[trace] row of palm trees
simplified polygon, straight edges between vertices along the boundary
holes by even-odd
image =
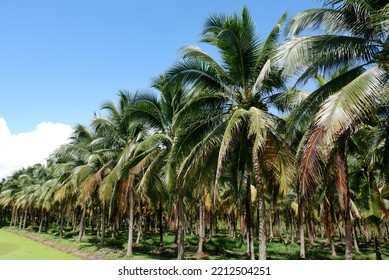
[[[292,238],[299,229],[300,257],[305,259],[305,236],[311,244],[316,227],[323,225],[335,255],[334,237],[337,226],[345,239],[345,259],[352,259],[352,247],[358,250],[357,227],[367,240],[371,231],[378,251],[388,213],[388,120],[387,102],[389,70],[389,6],[387,0],[325,0],[322,8],[304,10],[288,22],[286,14],[281,17],[265,40],[260,40],[248,10],[245,6],[240,14],[210,16],[205,22],[201,42],[211,45],[219,52],[219,57],[213,58],[198,46],[186,46],[181,49],[181,60],[153,81],[154,92],[131,94],[122,90],[117,104],[109,102],[102,106],[103,114],[94,118],[90,126],[77,126],[68,144],[61,146],[50,158],[45,166],[37,165],[16,172],[0,184],[0,202],[4,215],[9,212],[10,224],[25,228],[29,216],[33,229],[36,221],[40,221],[39,232],[52,215],[58,216],[59,236],[63,235],[64,219],[79,223],[78,243],[82,239],[87,218],[94,223],[103,246],[107,226],[115,237],[124,221],[128,228],[127,256],[132,256],[135,220],[138,224],[138,243],[145,214],[155,217],[163,247],[163,232],[167,226],[177,234],[177,259],[184,259],[186,232],[192,229],[194,217],[199,240],[198,253],[203,253],[207,226],[211,235],[223,220],[234,237],[238,221],[241,232],[247,237],[248,258],[255,259],[254,239],[258,238],[258,259],[266,259],[266,244],[273,236],[273,225],[278,224],[280,236],[284,226]],[[306,83],[318,85],[314,91],[301,90]],[[278,42],[284,27],[288,35],[284,42]]]

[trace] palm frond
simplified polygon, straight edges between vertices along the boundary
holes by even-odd
[[[344,73],[333,79],[310,94],[292,113],[289,117],[287,122],[286,133],[289,139],[294,140],[297,136],[300,131],[305,131],[312,120],[314,115],[318,112],[322,103],[325,100],[335,92],[339,91],[340,89],[348,84],[358,77],[364,70],[364,66],[359,66]]]
[[[279,47],[275,60],[283,66],[284,75],[293,75],[305,71],[307,65],[316,64],[320,74],[324,74],[334,69],[338,69],[342,67],[356,63],[367,63],[373,60],[373,56],[379,51],[380,46],[373,42],[363,38],[341,35],[320,35],[316,36],[307,36],[291,38]]]
[[[231,148],[230,144],[234,139],[233,134],[234,136],[234,132],[241,130],[243,125],[245,123],[243,119],[249,117],[250,113],[246,110],[241,109],[237,109],[233,114],[229,120],[226,129],[224,133],[223,138],[219,152],[217,172],[216,173],[216,182],[217,182],[221,175],[221,171],[224,161],[226,158],[228,149]]]
[[[314,192],[314,186],[318,179],[322,173],[322,168],[320,162],[323,158],[322,153],[319,148],[323,143],[323,136],[325,132],[324,128],[320,127],[314,127],[310,129],[308,140],[304,148],[303,154],[299,166],[299,182],[304,194],[312,195]]]
[[[182,59],[188,59],[188,58],[200,60],[205,62],[212,68],[216,70],[218,76],[223,77],[223,79],[228,79],[228,76],[223,67],[219,65],[216,61],[203,50],[200,47],[192,45],[189,45],[182,48],[181,47],[180,55]]]
[[[258,69],[260,69],[264,67],[264,63],[271,59],[275,52],[277,48],[281,30],[282,25],[285,21],[287,17],[287,13],[284,13],[281,17],[277,22],[271,31],[263,44],[262,44],[259,57],[257,63],[255,67]]]
[[[321,30],[329,34],[335,34],[341,32],[348,32],[348,26],[344,22],[344,17],[341,11],[329,8],[315,8],[313,9],[308,9],[301,12],[294,16],[287,28],[288,36],[294,36],[299,35],[302,31],[311,30]]]
[[[188,58],[178,62],[171,68],[167,72],[170,81],[177,83],[191,85],[195,86],[199,91],[204,89],[220,91],[221,89],[226,92],[229,92],[229,88],[223,79],[219,79],[217,71],[209,66],[209,64],[199,59],[192,58]]]
[[[253,144],[253,151],[252,149],[253,154],[257,153],[263,150],[267,136],[267,132],[271,127],[275,127],[275,124],[270,116],[266,112],[259,109],[255,107],[251,107],[249,110],[249,117],[250,119],[249,124],[248,137],[254,139]]]
[[[342,134],[342,132],[350,128],[351,125],[361,121],[374,111],[379,97],[382,92],[383,86],[386,82],[388,78],[388,73],[384,72],[377,65],[367,70],[330,97],[324,102],[315,118],[315,125],[324,128],[326,131],[327,138],[329,141],[333,140],[335,136]]]

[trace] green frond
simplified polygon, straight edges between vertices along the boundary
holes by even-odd
[[[304,100],[308,98],[312,92],[310,91],[303,90],[299,90],[295,88],[292,88],[286,91],[274,94],[273,95],[269,97],[270,102],[276,106],[279,111],[283,112],[289,112],[293,113],[304,101]]]
[[[248,126],[249,130],[248,131],[248,137],[254,139],[253,148],[252,153],[254,154],[259,152],[263,150],[267,136],[268,129],[271,127],[275,127],[275,124],[270,116],[266,112],[259,109],[255,107],[251,107],[249,110],[249,118],[250,118]]]
[[[162,131],[165,129],[165,120],[163,116],[161,111],[160,104],[156,98],[149,95],[147,96],[140,96],[132,107],[129,112],[129,120],[134,123],[139,124],[146,124],[155,129]]]
[[[168,136],[164,134],[158,133],[156,133],[149,136],[137,145],[137,146],[134,152],[136,155],[145,151],[151,149],[155,147],[159,147],[162,145],[169,146],[172,144],[173,140]]]
[[[245,123],[244,118],[246,118],[250,116],[249,111],[241,109],[237,109],[233,114],[229,120],[225,131],[224,133],[222,142],[220,147],[218,159],[218,165],[216,175],[216,182],[217,182],[221,175],[221,171],[222,167],[227,155],[228,150],[231,149],[230,144],[234,139],[234,135],[237,133],[235,132],[241,130]]]
[[[340,134],[354,124],[361,121],[374,111],[379,97],[382,92],[383,86],[386,82],[388,78],[388,74],[381,70],[379,67],[375,66],[367,70],[337,92],[324,101],[324,102],[315,118],[315,122],[316,126],[323,127],[326,131],[327,141],[331,141],[335,136]]]
[[[325,73],[334,69],[338,69],[342,67],[356,63],[368,63],[373,60],[373,56],[379,51],[379,47],[376,43],[363,38],[341,35],[320,35],[316,36],[311,36],[295,37],[288,40],[279,47],[275,60],[282,66],[284,75],[293,75],[305,71],[307,65],[315,64],[320,73]]]
[[[272,67],[271,60],[267,60],[266,62],[261,69],[257,78],[251,90],[251,94],[253,94],[253,95],[262,88],[262,87],[265,81],[266,82],[269,77],[271,70],[272,72]]]
[[[377,35],[384,36],[389,28],[389,3],[385,5],[385,6],[378,10],[373,13],[372,14],[372,25],[377,32]]]
[[[195,177],[206,165],[203,163],[209,158],[209,154],[215,150],[219,151],[219,147],[221,142],[221,137],[225,129],[225,123],[222,123],[210,132],[200,141],[193,147],[192,147],[190,152],[185,158],[179,168],[177,175],[177,180],[182,183],[189,175],[191,172]]]
[[[341,11],[336,10],[329,8],[317,8],[313,9],[308,9],[301,12],[294,16],[287,28],[288,36],[294,36],[299,35],[302,31],[311,30],[321,30],[329,34],[335,34],[339,32],[344,32],[348,31],[348,26],[344,22],[344,17]]]
[[[143,174],[141,178],[138,186],[140,190],[142,193],[146,193],[146,190],[149,188],[155,187],[151,182],[161,179],[159,177],[160,170],[161,170],[163,165],[166,164],[166,160],[168,155],[168,152],[164,150],[159,150],[157,155],[153,154],[150,154],[148,159],[146,161],[150,163],[144,168],[146,169]]]
[[[299,132],[306,130],[309,124],[312,120],[314,115],[318,112],[322,103],[333,93],[338,91],[345,86],[351,82],[362,74],[364,70],[364,66],[359,66],[344,73],[335,78],[313,92],[292,112],[287,121],[286,134],[288,138],[293,140],[297,138]]]
[[[353,219],[361,219],[361,215],[359,210],[357,206],[352,199],[351,201],[350,199],[350,208],[352,215]]]
[[[271,59],[278,46],[278,42],[282,25],[285,21],[287,17],[287,13],[284,13],[281,17],[277,22],[271,31],[263,44],[262,44],[259,57],[255,68],[260,68],[260,69],[264,67],[264,63],[268,63],[266,62]]]
[[[199,47],[197,46],[189,45],[184,47],[183,47],[180,52],[181,57],[182,59],[186,59],[190,58],[196,60],[200,60],[206,62],[212,69],[216,70],[218,76],[223,77],[223,79],[228,79],[228,76],[223,67],[219,65],[216,61],[203,50]]]
[[[174,116],[173,121],[173,130],[177,130],[180,125],[186,125],[188,118],[191,122],[193,118],[198,119],[199,114],[203,115],[213,111],[222,109],[227,106],[228,102],[232,102],[226,94],[222,93],[207,93],[201,94],[201,93],[191,98],[189,102],[183,106],[181,110]]]
[[[104,102],[101,106],[101,110],[105,110],[109,112],[108,113],[111,119],[119,119],[120,117],[120,113],[118,108],[115,103],[114,103],[111,101],[106,101],[108,102]],[[95,117],[98,118],[100,117]]]
[[[118,182],[122,175],[122,166],[117,164],[114,168],[110,169],[108,173],[103,179],[100,184],[99,191],[99,196],[101,200],[102,201],[106,202],[110,201],[110,197],[111,199],[114,194],[114,191]]]
[[[296,181],[297,172],[295,155],[293,153],[291,149],[286,143],[282,136],[269,130],[267,137],[268,138],[265,153],[265,159],[271,162],[268,165],[275,176],[275,181],[277,181],[279,185],[279,193],[284,196],[286,196]],[[273,155],[269,155],[269,146],[270,148],[270,153]]]
[[[209,64],[199,59],[192,58],[188,58],[178,62],[171,68],[166,72],[171,82],[195,86],[199,90],[205,89],[218,91],[221,89],[229,91],[229,87],[227,86],[226,81],[219,79],[218,73],[216,70],[209,66]]]
[[[202,34],[202,38],[201,42],[211,43],[211,45],[214,41],[215,36],[209,36],[212,34],[217,34],[221,31],[223,27],[223,23],[224,23],[226,19],[226,15],[217,14],[215,14],[208,17],[205,22],[204,27]]]

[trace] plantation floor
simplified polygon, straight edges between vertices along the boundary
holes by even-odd
[[[124,233],[113,239],[107,235],[105,246],[99,246],[100,240],[88,230],[81,243],[76,242],[78,233],[65,228],[64,237],[59,239],[57,228],[51,228],[44,233],[40,233],[9,227],[0,228],[0,259],[67,259],[72,256],[76,256],[81,259],[94,260],[129,260],[126,255],[127,241],[127,234]],[[185,259],[192,260],[241,260],[248,259],[246,252],[246,244],[242,238],[228,238],[226,234],[218,234],[211,238],[206,240],[205,253],[201,255],[197,254],[198,237],[190,234],[186,240]],[[139,244],[134,244],[132,260],[176,260],[177,246],[174,241],[175,235],[167,232],[164,236],[164,248],[159,248],[159,234],[145,234]],[[310,249],[307,243],[306,252],[306,260],[344,260],[344,242],[338,241],[336,247],[337,257],[331,257],[328,240],[317,238]],[[299,260],[299,244],[276,240],[267,242],[267,254],[269,260]],[[38,257],[35,253],[41,253],[40,250],[34,251],[34,256],[15,256],[17,250],[21,250],[24,245],[19,241],[11,241],[20,237],[24,242],[41,243],[44,248],[51,247],[70,254],[65,257],[58,256],[54,257],[45,255]],[[353,259],[360,260],[375,260],[374,242],[360,243],[360,252],[358,255],[353,249]],[[381,247],[382,259],[389,260],[389,240],[383,240]],[[259,245],[255,242],[256,251]]]
[[[11,233],[5,231],[0,229],[0,260],[75,260],[80,258],[69,254],[50,247],[32,240],[28,238],[24,237]]]

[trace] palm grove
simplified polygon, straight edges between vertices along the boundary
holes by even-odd
[[[221,231],[230,239],[242,238],[247,249],[247,258],[267,259],[267,243],[276,237],[300,245],[300,258],[305,258],[307,244],[310,248],[320,234],[325,237],[332,256],[336,256],[336,243],[343,244],[344,259],[352,259],[354,252],[359,253],[358,242],[374,242],[377,259],[381,258],[380,245],[388,235],[389,193],[388,187],[389,155],[388,97],[389,59],[389,5],[387,0],[325,0],[322,8],[304,10],[288,21],[285,13],[264,40],[259,38],[247,7],[239,14],[210,16],[205,22],[201,42],[217,48],[219,57],[212,57],[198,46],[186,46],[181,49],[181,59],[152,82],[153,92],[119,92],[117,103],[107,102],[101,107],[105,114],[95,117],[89,126],[78,125],[68,143],[62,146],[42,165],[37,165],[19,170],[0,183],[0,223],[41,232],[56,224],[59,237],[63,237],[65,225],[71,224],[76,243],[82,241],[86,227],[90,227],[103,247],[109,234],[112,240],[124,232],[127,236],[126,251],[130,258],[133,254],[134,241],[139,244],[143,232],[158,233],[160,247],[164,247],[164,233],[169,232],[176,236],[176,258],[185,258],[186,238],[189,233],[197,235],[197,252],[200,256],[206,251],[207,239]],[[307,83],[317,85],[311,92],[303,89]],[[283,43],[278,40],[284,32],[287,36]]]

